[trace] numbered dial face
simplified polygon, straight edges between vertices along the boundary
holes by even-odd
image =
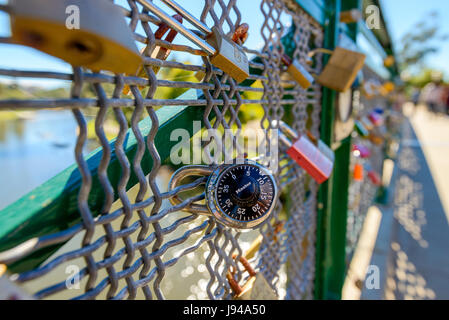
[[[275,183],[272,177],[265,169],[260,166],[246,163],[247,164],[234,165],[226,169],[218,178],[215,193],[215,199],[219,210],[232,219],[244,223],[262,219],[271,212],[275,196]]]

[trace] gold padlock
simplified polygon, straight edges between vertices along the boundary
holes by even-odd
[[[240,286],[234,278],[235,272],[229,271],[226,276],[230,285],[230,286],[234,293],[234,299],[241,300],[278,300],[276,294],[261,273],[256,273],[254,269],[251,266],[246,258],[242,256],[239,261],[242,264],[249,275],[249,279],[247,281],[244,286]],[[232,258],[235,259],[236,255]]]
[[[138,51],[132,34],[119,7],[107,0],[20,0],[12,0],[11,5],[11,20],[12,42],[29,46],[64,60],[75,66],[82,66],[95,71],[106,70],[118,73],[134,74],[142,63],[142,59]],[[71,19],[80,22],[71,24]]]
[[[332,55],[321,74],[317,78],[317,82],[326,87],[341,92],[345,92],[351,87],[355,80],[358,73],[362,68],[366,59],[366,55],[358,52],[349,50],[341,47],[337,47],[333,51],[325,49],[315,49],[310,52],[309,56],[312,56],[318,52],[326,53]]]
[[[136,0],[160,19],[168,24],[172,28],[200,47],[209,57],[211,63],[216,67],[228,74],[239,83],[245,80],[249,77],[249,63],[246,55],[242,48],[227,37],[215,26],[210,29],[203,23],[197,19],[188,11],[172,0],[161,0],[166,4],[187,20],[205,34],[206,41],[195,33],[189,30],[177,21],[173,19],[165,12],[149,1],[143,0]]]
[[[282,61],[287,67],[286,71],[302,88],[306,90],[307,89],[314,83],[314,78],[299,61],[295,60],[293,60],[288,56],[284,53],[281,57]]]
[[[340,22],[348,24],[351,23],[355,23],[362,19],[363,17],[361,11],[357,9],[350,9],[352,10],[342,11],[340,14]]]
[[[248,38],[248,34],[249,26],[247,23],[243,23],[237,27],[232,37],[232,41],[238,45],[243,45],[247,38]],[[194,75],[197,80],[201,82],[207,74],[203,71],[197,71]]]

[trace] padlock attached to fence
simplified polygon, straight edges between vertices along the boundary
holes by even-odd
[[[249,275],[249,277],[245,284],[242,287],[235,279],[235,271],[228,271],[226,276],[228,281],[231,288],[234,293],[234,299],[241,300],[277,300],[278,298],[276,294],[264,277],[261,273],[257,273],[252,267],[248,261],[245,257],[240,257],[239,262],[244,266],[245,270]],[[234,254],[232,259],[236,259],[236,255]]]
[[[286,67],[286,71],[302,88],[306,90],[313,84],[315,80],[311,73],[308,72],[305,66],[304,66],[298,61],[296,59],[292,60],[289,56],[284,53],[281,57],[282,61]]]
[[[319,48],[313,50],[309,53],[309,57],[313,57],[318,52],[330,54],[331,56],[322,73],[316,77],[317,82],[326,87],[340,92],[344,92],[351,88],[360,70],[363,68],[366,57],[364,54],[337,46],[333,51],[326,49]]]
[[[276,204],[278,196],[278,191],[275,178],[267,168],[252,160],[244,159],[241,164],[226,164],[215,167],[200,165],[194,165],[186,166],[177,170],[173,175],[169,183],[169,191],[175,189],[181,180],[188,176],[208,176],[205,188],[205,193],[206,205],[194,204],[186,206],[183,210],[191,213],[214,216],[219,223],[232,228],[241,229],[252,229],[257,227],[269,218]],[[172,205],[178,205],[183,201],[176,195],[170,198]]]
[[[367,176],[371,182],[372,183],[376,186],[380,186],[382,185],[382,181],[380,176],[377,172],[373,170],[368,167],[367,170]]]
[[[325,143],[320,140],[314,138],[310,140],[307,135],[299,135],[283,121],[279,121],[279,127],[280,131],[279,136],[280,141],[288,148],[287,154],[299,165],[316,181],[320,184],[328,180],[333,170],[334,158],[334,153]]]
[[[248,36],[249,25],[246,23],[242,23],[236,28],[234,33],[232,37],[232,41],[238,45],[240,46],[243,45],[246,40],[247,40]],[[199,70],[201,71],[198,71],[194,74],[195,78],[199,81],[203,81],[203,80],[206,75],[205,71]]]
[[[106,70],[117,73],[123,73],[134,74],[142,63],[142,59],[135,44],[134,37],[124,18],[122,11],[109,0],[32,0],[13,0],[11,4],[11,36],[13,43],[29,46],[66,61],[72,65],[85,67],[95,71]],[[65,12],[71,12],[71,16]]]
[[[354,128],[356,132],[357,132],[359,136],[363,138],[367,138],[369,136],[369,132],[368,130],[363,124],[360,120],[355,120],[354,124]]]
[[[371,157],[371,151],[369,148],[362,144],[354,144],[352,150],[355,156],[365,159]]]
[[[161,0],[167,5],[187,20],[205,34],[205,41],[200,37],[172,18],[165,12],[151,2],[144,0],[136,0],[160,19],[166,23],[172,28],[200,47],[209,57],[211,63],[216,67],[228,74],[239,83],[243,81],[249,77],[249,63],[246,55],[243,49],[226,36],[215,26],[211,29],[203,23],[197,19],[189,12],[173,0]]]
[[[23,289],[10,280],[7,271],[6,265],[0,264],[0,301],[3,300],[34,300],[34,298]]]
[[[170,30],[170,28],[165,22],[161,22],[158,28],[154,34],[155,39],[161,40],[164,35],[168,32],[167,37],[166,35],[165,41],[171,43],[175,38],[178,32],[175,30]],[[166,60],[170,54],[171,50],[163,47],[157,46],[151,54],[151,58],[161,60]],[[137,72],[137,76],[143,78],[147,77],[145,69],[142,65]],[[172,16],[172,17],[181,23],[183,22],[182,16],[176,14]],[[130,94],[130,89],[128,85],[125,85],[123,91],[124,95]],[[161,68],[159,66],[153,66],[152,68],[154,73],[157,74]],[[146,48],[142,48],[141,54],[143,54]],[[141,90],[145,87],[139,85],[139,89]]]
[[[363,17],[362,13],[360,10],[356,9],[349,9],[351,10],[342,11],[340,14],[340,22],[347,24],[351,23],[355,23],[362,19]]]

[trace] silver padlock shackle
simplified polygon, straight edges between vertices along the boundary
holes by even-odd
[[[217,168],[203,165],[189,165],[181,168],[176,171],[172,176],[169,182],[168,187],[169,192],[177,187],[179,182],[188,176],[208,176]],[[202,205],[193,203],[182,209],[182,211],[190,212],[190,213],[203,215],[212,216],[212,214],[209,210],[206,205]],[[183,200],[177,195],[175,195],[169,199],[172,205],[179,205]]]
[[[172,9],[182,16],[193,25],[203,32],[207,35],[211,34],[212,30],[206,25],[195,17],[189,12],[176,2],[172,0],[160,0]]]
[[[194,33],[188,30],[188,29],[165,12],[156,6],[151,2],[144,0],[137,0],[139,3],[155,15],[164,22],[168,24],[171,28],[175,30],[197,45],[202,49],[209,55],[213,56],[217,53],[216,49],[209,44]],[[195,18],[189,14],[184,18],[194,24],[189,18]],[[178,12],[179,14],[184,15],[185,11],[183,8],[182,13]],[[171,6],[168,2],[167,5]],[[175,4],[179,7],[181,6]],[[197,20],[198,24],[200,22]]]
[[[288,136],[292,138],[294,140],[298,140],[299,138],[299,136],[297,132],[283,121],[281,120],[274,120],[273,119],[272,124],[275,128],[278,124],[278,126],[281,132],[279,132],[279,136],[282,141],[285,137],[284,133]]]

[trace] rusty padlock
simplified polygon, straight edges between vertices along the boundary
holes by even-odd
[[[0,264],[0,300],[34,300],[34,298],[24,290],[9,279],[6,265]]]
[[[331,54],[331,56],[323,71],[317,78],[317,82],[326,87],[341,92],[345,92],[351,87],[364,64],[366,57],[364,54],[341,47],[336,47],[334,51],[320,48],[312,50],[309,54],[309,58],[319,52],[327,54]]]
[[[287,154],[311,176],[316,182],[320,184],[328,180],[333,171],[334,157],[332,150],[322,142],[317,144],[321,146],[322,150],[306,135],[299,135],[290,127],[281,120],[278,125],[280,130],[279,135],[280,142],[288,148]],[[293,139],[293,143],[288,137],[288,136]]]
[[[241,287],[235,279],[235,271],[228,271],[226,276],[228,281],[231,288],[234,293],[234,299],[241,300],[276,300],[278,299],[274,291],[261,273],[257,273],[251,266],[247,259],[243,256],[238,260],[244,267],[244,269],[249,273],[249,277],[245,284]],[[235,259],[237,255],[233,254],[233,259]]]
[[[74,66],[82,66],[95,71],[106,70],[117,73],[123,73],[134,74],[142,63],[142,59],[136,46],[133,35],[126,22],[123,14],[118,6],[114,5],[111,1],[103,0],[94,1],[90,0],[12,0],[11,5],[11,38],[14,43],[32,47],[51,55],[62,59]],[[67,12],[72,13],[75,20],[79,19],[79,25],[72,23],[72,17]]]
[[[158,28],[154,34],[155,39],[159,40],[170,30],[167,36],[166,35],[165,41],[171,43],[175,38],[178,32],[175,30],[171,30],[169,26],[165,22],[161,22]],[[151,58],[156,59],[163,60],[167,59],[171,51],[170,49],[164,48],[159,46],[154,49],[151,55]],[[143,78],[148,77],[145,70],[142,65],[136,75]],[[130,89],[128,85],[124,85],[123,94],[127,95],[130,94]],[[181,23],[183,22],[182,16],[176,14],[172,17]],[[161,68],[157,66],[152,67],[154,73],[157,74]],[[143,54],[146,48],[142,48],[141,54]],[[145,87],[139,85],[139,89],[141,90]]]
[[[144,0],[136,0],[160,19],[168,24],[172,28],[200,47],[209,57],[210,62],[215,66],[231,76],[236,82],[240,83],[249,77],[249,64],[247,56],[241,47],[228,38],[215,26],[210,29],[203,23],[197,19],[189,12],[173,0],[161,0],[168,6],[174,10],[205,34],[205,40],[172,18],[165,12],[151,2]]]
[[[314,82],[314,78],[311,73],[308,72],[305,66],[304,66],[298,61],[296,59],[292,60],[289,56],[284,53],[281,57],[282,62],[284,63],[287,68],[286,71],[304,90],[308,89]]]

